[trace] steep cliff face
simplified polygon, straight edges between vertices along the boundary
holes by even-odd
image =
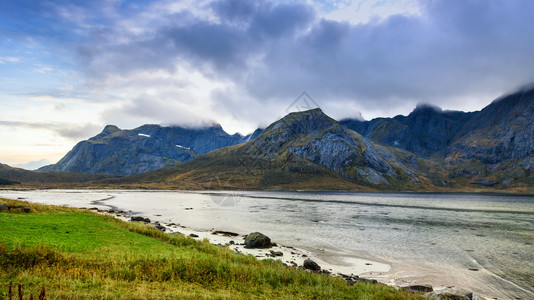
[[[157,125],[145,125],[132,130],[122,130],[115,126],[108,124],[101,133],[91,139],[80,142],[56,164],[43,167],[39,171],[50,171],[73,172],[94,174],[101,173],[105,174],[126,175],[137,174],[188,161],[200,155],[219,148],[237,144],[247,140],[249,136],[229,135],[218,125],[200,129],[176,127],[164,127]]]
[[[526,158],[534,154],[534,88],[527,88],[515,93],[498,99],[480,111],[469,113],[453,111],[443,111],[438,108],[426,105],[417,107],[414,111],[407,116],[397,116],[393,118],[379,118],[368,121],[362,121],[347,119],[340,121],[341,124],[378,143],[407,150],[422,157],[445,158],[449,160],[468,159],[475,159],[485,164],[493,164]]]
[[[428,106],[419,106],[410,115],[375,119],[370,121],[344,120],[339,123],[360,133],[371,140],[381,144],[406,150],[424,158],[429,158],[440,165],[441,170],[435,177],[435,182],[442,182],[451,186],[460,186],[471,185],[506,188],[513,183],[528,185],[534,177],[531,172],[534,168],[534,88],[530,87],[496,100],[480,111],[469,113],[441,111],[440,109]]]
[[[395,147],[409,151],[424,158],[428,158],[448,147],[464,124],[471,118],[473,114],[455,111],[443,111],[439,108],[428,105],[419,105],[414,111],[407,116],[397,116],[393,118],[379,118],[368,121],[361,121],[350,119],[344,119],[339,123],[359,133],[363,136],[384,145]]]
[[[336,121],[327,116],[319,108],[308,111],[290,114],[266,128],[264,132],[246,146],[249,154],[268,159],[275,159],[291,154],[303,158],[311,163],[323,166],[345,177],[362,183],[375,185],[382,184],[389,185],[401,177],[413,172],[401,164],[399,160],[386,149],[382,147],[378,148],[369,141],[357,133],[342,126]]]
[[[449,160],[468,159],[475,159],[487,164],[495,164],[525,158],[534,154],[534,89],[526,89],[516,93],[496,100],[471,118],[461,129],[457,134],[453,143],[446,153]]]

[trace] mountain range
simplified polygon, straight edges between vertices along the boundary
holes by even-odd
[[[445,111],[429,105],[419,105],[409,115],[363,121],[355,119],[334,120],[318,109],[289,114],[263,130],[259,129],[247,136],[227,134],[219,125],[202,128],[165,127],[157,125],[146,125],[130,130],[122,130],[110,124],[97,136],[79,143],[58,163],[41,168],[37,174],[55,174],[65,172],[96,174],[131,175],[118,178],[110,176],[100,179],[99,183],[126,187],[137,186],[201,189],[297,189],[320,190],[406,190],[429,191],[469,191],[483,189],[523,192],[532,191],[534,160],[534,88],[526,88],[516,93],[497,99],[479,112]],[[12,180],[22,181],[8,176],[0,170],[0,177]]]
[[[107,125],[100,134],[87,140],[79,142],[70,152],[57,163],[40,168],[40,171],[48,172],[53,171],[98,174],[129,175],[141,173],[188,161],[213,150],[247,141],[254,137],[258,132],[246,136],[242,136],[238,134],[230,135],[224,131],[220,125],[215,125],[203,128],[186,128],[174,126],[146,125],[130,130],[122,130],[113,125]]]

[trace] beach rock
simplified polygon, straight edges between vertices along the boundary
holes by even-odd
[[[462,290],[458,290],[450,288],[447,288],[439,290],[430,292],[423,295],[425,297],[430,299],[441,300],[483,300],[484,298],[467,291]]]
[[[166,230],[167,229],[158,222],[155,223],[155,228],[161,231],[165,232]]]
[[[5,204],[1,204],[0,202],[0,211],[6,211],[8,210],[8,206]]]
[[[188,235],[193,238],[198,238],[199,236],[195,234],[192,233]]]
[[[138,216],[132,216],[131,219],[132,222],[141,222],[150,223],[150,219],[149,218],[145,218]]]
[[[373,279],[360,278],[358,277],[359,278],[355,279],[356,281],[361,282],[373,284],[377,284],[378,282],[377,280]]]
[[[345,282],[346,280],[347,285],[352,286],[356,283],[356,281],[352,279],[345,279]]]
[[[321,268],[317,263],[312,260],[308,258],[309,259],[304,260],[303,265],[304,268],[307,269],[314,271],[320,271],[321,269]]]
[[[283,252],[279,251],[273,251],[271,250],[270,252],[272,257],[274,257],[283,256]]]
[[[254,232],[246,236],[245,241],[245,248],[270,248],[272,245],[270,238],[263,234],[258,232]]]
[[[233,232],[225,231],[215,231],[211,233],[214,235],[221,235],[225,236],[234,237],[238,236],[239,234]]]
[[[407,291],[414,293],[428,293],[433,291],[433,287],[430,285],[424,284],[426,285],[412,285],[399,287],[400,290]]]

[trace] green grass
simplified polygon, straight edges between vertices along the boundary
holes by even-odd
[[[0,212],[0,299],[6,298],[10,281],[16,286],[21,283],[27,300],[31,293],[35,299],[44,286],[48,299],[235,299],[416,299],[417,296],[380,285],[364,284],[349,286],[341,279],[286,267],[274,260],[260,261],[251,256],[237,255],[227,248],[212,245],[205,241],[200,243],[186,236],[165,234],[147,225],[123,222],[114,218],[72,208],[38,205],[12,200],[0,199],[0,203],[31,207],[31,213]]]

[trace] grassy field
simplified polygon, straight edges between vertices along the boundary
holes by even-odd
[[[0,203],[16,206],[29,206],[32,212],[26,213],[14,211],[0,212],[0,299],[8,298],[8,286],[12,282],[14,299],[18,299],[17,289],[20,283],[26,300],[32,295],[36,299],[44,286],[47,299],[242,299],[418,299],[415,295],[397,291],[392,288],[364,283],[349,286],[341,279],[286,267],[276,260],[260,261],[250,256],[238,255],[226,248],[212,245],[205,241],[200,243],[186,236],[165,234],[147,225],[136,223],[129,223],[83,210],[62,207],[38,205],[14,200],[0,199]]]

